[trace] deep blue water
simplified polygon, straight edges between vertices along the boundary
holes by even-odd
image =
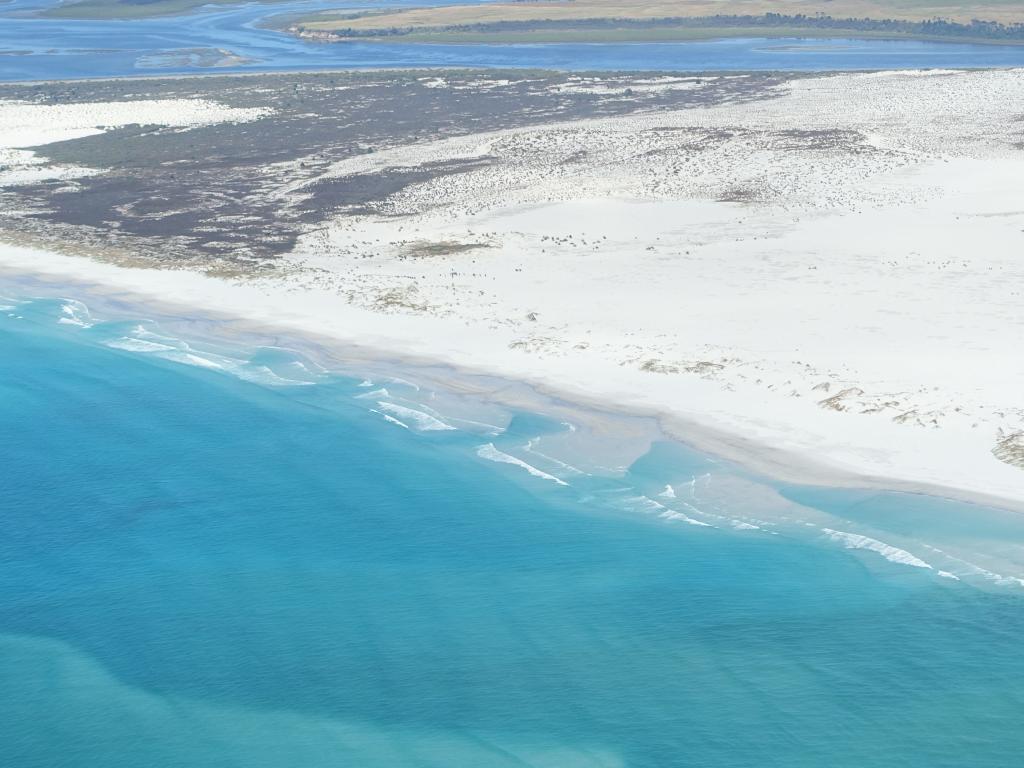
[[[937,554],[963,544],[977,559],[1024,543],[1024,527],[1015,515],[922,497],[777,485],[675,444],[657,443],[624,473],[589,473],[584,453],[571,454],[582,474],[552,460],[571,428],[552,417],[508,412],[491,427],[421,403],[446,401],[390,379],[367,381],[325,372],[294,352],[185,343],[150,323],[94,320],[74,301],[6,302],[0,321],[0,764],[20,768],[66,766],[411,766],[851,766],[1013,766],[1024,749],[1024,588]],[[869,535],[874,545],[851,549],[824,531]],[[538,475],[494,455],[528,460]],[[933,568],[907,565],[904,556],[925,558]]]
[[[79,21],[30,18],[32,10],[55,4],[55,0],[18,0],[0,5],[0,51],[18,55],[0,55],[0,81],[165,74],[205,70],[174,63],[174,52],[204,48],[225,49],[251,60],[247,65],[214,69],[218,72],[361,67],[444,66],[487,67],[533,67],[576,70],[652,70],[685,71],[757,70],[824,71],[867,69],[1024,66],[1024,47],[912,41],[783,39],[736,39],[682,43],[535,45],[434,45],[361,43],[314,44],[258,27],[258,21],[272,15],[320,8],[357,7],[361,4],[334,0],[291,0],[279,3],[210,8],[187,16],[143,20]],[[394,0],[388,6],[438,4],[456,0]]]

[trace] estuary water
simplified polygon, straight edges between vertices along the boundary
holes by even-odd
[[[467,401],[418,385],[416,374],[359,376],[327,370],[308,356],[285,348],[187,339],[140,315],[97,318],[75,298],[12,296],[0,300],[0,762],[23,768],[66,766],[477,767],[686,766],[1011,766],[1024,750],[1024,637],[1023,524],[1019,515],[919,496],[781,485],[668,441],[655,441],[622,466],[608,466],[601,451],[589,451],[586,420]]]
[[[260,26],[268,19],[326,8],[366,6],[346,1],[310,0],[208,7],[185,16],[135,20],[73,20],[36,18],[33,12],[56,4],[54,0],[15,0],[0,4],[0,81],[134,76],[205,72],[267,71],[371,67],[484,67],[580,70],[738,71],[749,70],[820,71],[920,68],[1024,67],[1024,46],[979,45],[906,40],[732,39],[680,43],[495,45],[491,44],[435,45],[392,43],[312,43]],[[445,4],[438,1],[393,0],[388,6]]]

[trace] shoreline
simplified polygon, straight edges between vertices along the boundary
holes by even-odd
[[[705,35],[632,37],[601,39],[546,39],[539,34],[532,40],[527,33],[517,40],[512,33],[503,38],[501,33],[457,33],[444,32],[388,36],[361,36],[326,38],[317,38],[316,33],[305,30],[281,32],[305,42],[328,45],[339,44],[397,44],[430,46],[434,45],[457,46],[490,45],[501,46],[592,45],[636,45],[702,43],[742,39],[762,39],[768,42],[787,40],[820,40],[828,43],[865,41],[916,42],[961,45],[997,46],[1013,48],[1024,46],[1024,40],[980,38],[961,38],[936,35],[884,34],[858,33],[854,30],[837,31],[832,34],[810,28],[781,31],[773,34],[771,27],[763,29],[749,28],[738,29],[735,33],[716,32]],[[452,39],[443,39],[449,33]],[[262,27],[278,31],[275,27]]]
[[[415,340],[384,336],[346,332],[322,323],[317,327],[312,316],[294,313],[268,316],[271,310],[240,311],[261,287],[254,281],[229,281],[192,271],[124,267],[91,258],[14,245],[0,238],[0,278],[32,281],[83,292],[67,298],[96,297],[115,306],[157,313],[162,319],[217,328],[214,338],[238,335],[258,344],[285,346],[341,366],[341,372],[361,375],[373,370],[413,372],[414,378],[452,394],[476,398],[505,407],[540,413],[554,409],[592,415],[594,424],[617,419],[652,420],[663,438],[726,461],[746,471],[780,483],[916,495],[1024,513],[1024,486],[1018,495],[1001,495],[956,485],[944,485],[903,476],[864,472],[777,443],[761,435],[752,435],[715,421],[714,416],[636,403],[636,393],[622,392],[618,399],[609,392],[589,391],[528,368],[528,358],[519,372],[502,367],[468,364],[452,357],[417,351]],[[219,299],[229,299],[215,310],[206,308]],[[416,316],[403,318],[416,324]]]
[[[499,65],[413,64],[395,66],[326,64],[322,66],[240,67],[208,67],[203,70],[132,73],[113,75],[84,75],[80,77],[59,77],[0,79],[0,87],[39,86],[62,84],[183,80],[224,77],[231,78],[359,73],[478,72],[492,74],[503,72],[565,74],[577,76],[621,74],[636,76],[710,77],[781,74],[793,78],[801,77],[816,78],[849,74],[868,74],[899,71],[901,67],[883,66],[825,69],[812,69],[775,67],[719,69],[699,68],[682,69],[658,67],[601,69],[585,67],[503,64]],[[1017,50],[1024,48],[1024,41],[1017,43],[946,40],[948,39],[803,36],[743,36],[721,36],[688,40],[543,43],[463,43],[419,42],[406,45],[427,47],[436,45],[467,46],[505,45],[516,46],[578,45],[593,46],[611,45],[622,46],[642,46],[661,43],[668,44],[704,43],[746,39],[759,39],[771,44],[786,40],[819,41],[828,44],[844,41],[855,42],[915,42],[960,45],[970,45]],[[1007,71],[1021,69],[1021,62],[1005,64],[954,65],[957,72]],[[954,66],[949,64],[911,67],[922,72],[949,70]],[[388,40],[375,38],[356,41],[369,44],[395,44]]]
[[[85,76],[78,78],[59,78],[0,80],[0,88],[32,86],[150,81],[167,81],[222,78],[252,78],[278,76],[378,73],[478,73],[492,75],[508,72],[520,75],[533,72],[547,74],[600,77],[614,75],[626,75],[632,77],[700,77],[704,78],[758,75],[782,75],[790,79],[872,74],[899,71],[883,67],[856,69],[814,70],[761,69],[694,69],[686,70],[649,68],[645,69],[576,69],[538,66],[434,65],[382,66],[327,66],[320,68],[247,69],[213,68],[209,71],[172,72],[161,74]],[[1022,69],[1020,63],[998,66],[956,66],[956,72],[1010,71]],[[908,71],[949,71],[948,66],[915,67]]]

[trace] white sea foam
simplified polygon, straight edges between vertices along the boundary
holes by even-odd
[[[358,386],[364,388],[368,388],[374,386],[374,381],[367,379],[365,379],[359,383]]]
[[[663,511],[669,508],[664,505],[646,496],[641,495],[629,497],[624,501],[645,511]]]
[[[696,520],[678,511],[667,509],[659,517],[669,520],[677,520],[687,524],[702,527],[714,527],[709,524],[702,521]]]
[[[1024,579],[1010,576],[1003,576],[996,574],[999,584],[1016,586],[1020,587],[1024,587]]]
[[[875,539],[863,535],[823,528],[823,532],[832,540],[841,543],[848,549],[861,549],[875,552],[892,562],[920,568],[932,569],[932,566],[908,552]]]
[[[175,337],[163,335],[150,330],[146,326],[139,324],[132,330],[131,335],[136,338],[146,339],[170,345],[176,348],[183,348],[188,346],[184,342]]]
[[[666,484],[665,489],[658,495],[663,498],[672,499],[676,498],[675,491],[671,485]]]
[[[377,399],[390,397],[390,394],[386,388],[381,388],[374,390],[353,396],[357,399]]]
[[[274,371],[276,375],[285,380],[299,384],[316,384],[318,380],[322,379],[327,370],[313,363],[313,368],[303,362],[298,360],[293,360],[285,363],[281,367],[285,369],[286,371],[302,378],[291,378],[291,376],[283,376]]]
[[[734,529],[739,530],[760,530],[760,526],[752,524],[739,520],[734,519],[730,520],[730,524]]]
[[[387,380],[390,382],[396,384],[408,386],[416,391],[420,391],[420,386],[415,383],[405,379],[397,377],[392,377]]]
[[[1003,575],[981,567],[963,560],[964,564],[973,574],[981,576],[1000,585],[1024,587],[1024,579],[1016,577]]]
[[[138,353],[150,353],[171,351],[177,348],[168,345],[137,338],[127,337],[123,337],[118,339],[106,342],[106,346]]]
[[[645,496],[636,496],[625,500],[639,507],[644,511],[657,512],[660,517],[667,520],[680,521],[692,525],[702,527],[714,527],[707,523],[693,518],[678,510],[672,509],[649,497]]]
[[[329,373],[328,369],[315,361],[307,359],[297,352],[287,347],[266,346],[261,349],[279,352],[302,359],[293,359],[288,361],[286,365],[297,368],[306,373],[316,376],[323,374]]]
[[[699,476],[693,476],[688,484],[689,488],[690,496],[692,499],[696,499],[697,485],[698,481],[703,481],[705,489],[709,486],[711,481],[711,473],[709,472]]]
[[[137,353],[152,354],[167,360],[188,365],[227,372],[231,372],[240,367],[240,361],[229,361],[225,358],[216,359],[198,354],[186,343],[178,339],[152,332],[140,325],[133,330],[132,335],[106,342],[107,346]]]
[[[710,483],[712,474],[706,473],[700,477],[694,476],[688,483],[690,500],[694,503],[679,498],[678,502],[697,515],[714,519],[724,526],[728,526],[736,530],[761,530],[761,526],[747,521],[733,518],[725,514],[720,506],[712,502],[698,498],[696,488],[698,481],[704,481],[705,489]],[[666,491],[658,495],[664,498],[676,499],[675,490],[670,486],[666,486]],[[695,505],[698,501],[701,505],[700,510]],[[667,494],[671,491],[672,495]]]
[[[1008,576],[997,573],[955,556],[933,546],[925,544],[924,546],[930,550],[962,565],[971,576],[978,576],[1003,586],[1011,586],[1024,587],[1024,579],[1013,576]],[[948,574],[959,580],[955,575],[944,571],[940,571],[940,575],[944,575]]]
[[[455,430],[455,428],[436,417],[426,412],[384,401],[378,401],[377,405],[381,410],[414,423],[417,429],[421,431],[440,431]]]
[[[280,375],[267,366],[233,362],[233,364],[237,364],[237,368],[230,369],[231,373],[245,380],[260,384],[274,386],[313,386],[315,382],[304,380],[291,379]]]
[[[285,364],[289,366],[295,368],[304,373],[312,375],[317,375],[324,371],[313,371],[307,365],[302,362],[297,360],[293,360]]]
[[[560,467],[573,474],[585,476],[589,473],[587,473],[569,464],[539,451],[535,450],[533,446],[541,440],[540,436],[529,440],[523,447],[523,449],[539,457]]]
[[[478,427],[483,427],[490,436],[499,436],[505,432],[505,428],[500,426],[491,424],[486,422],[482,422],[469,419],[450,416],[448,416],[449,420],[462,424],[466,424]]]
[[[180,350],[176,350],[164,356],[168,359],[193,366],[228,372],[231,372],[231,369],[222,364],[208,358],[197,355],[190,352]]]
[[[533,466],[522,460],[498,450],[492,443],[488,443],[477,448],[477,456],[491,461],[510,464],[524,469],[530,474],[537,477],[555,482],[560,485],[566,486],[569,484],[557,477],[541,470]]]
[[[314,382],[283,377],[267,366],[249,364],[247,361],[207,352],[199,352],[180,340],[148,331],[142,326],[137,326],[132,335],[105,342],[106,346],[142,354],[151,354],[169,361],[229,374],[241,379],[262,385],[277,386],[308,386]]]
[[[376,409],[370,409],[372,412],[382,416],[387,422],[394,424],[408,430],[409,429],[408,425],[396,418],[380,411]]]
[[[957,581],[961,581],[959,577],[952,573],[944,570],[937,571],[939,576],[945,578]]]
[[[84,304],[78,301],[69,299],[65,299],[61,308],[62,316],[58,319],[58,323],[74,325],[79,327],[86,328],[92,327],[94,324],[91,320],[88,309]]]

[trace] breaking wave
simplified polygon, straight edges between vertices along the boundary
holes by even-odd
[[[391,423],[408,430],[409,426],[400,420],[394,417],[376,409],[370,409],[370,411],[377,414],[381,416],[389,423]]]
[[[61,316],[57,323],[73,325],[84,328],[89,328],[94,325],[88,309],[85,304],[79,301],[71,299],[64,299],[61,309]]]
[[[181,364],[222,372],[253,383],[272,386],[299,386],[312,385],[312,381],[294,379],[282,376],[266,365],[256,364],[248,360],[235,358],[213,352],[197,350],[182,340],[155,333],[139,325],[128,335],[105,341],[106,346],[139,354],[153,355],[162,359]]]
[[[543,438],[537,437],[529,440],[522,449],[528,452],[556,465],[565,470],[573,474],[584,476],[588,474],[574,466],[539,451],[535,450],[534,446]]]
[[[925,544],[926,548],[954,562],[963,567],[962,575],[982,578],[1001,586],[1009,586],[1024,587],[1024,579],[1018,577],[1001,574],[975,564],[933,546]],[[960,577],[948,571],[939,571],[939,575],[949,577],[959,581]]]
[[[357,399],[377,399],[390,397],[390,394],[386,388],[378,388],[380,389],[373,390],[353,396]]]
[[[833,541],[840,543],[848,549],[857,549],[875,552],[891,562],[921,568],[932,569],[931,565],[908,552],[880,541],[863,535],[823,528],[823,532]]]
[[[567,482],[555,476],[541,470],[533,466],[522,460],[498,450],[492,443],[488,443],[477,448],[477,455],[484,459],[500,463],[510,464],[521,468],[525,470],[530,474],[536,477],[551,481],[563,486],[568,486]]]
[[[384,401],[380,401],[376,404],[383,411],[414,423],[417,429],[421,431],[451,431],[457,429],[434,416],[426,412]]]
[[[691,525],[702,527],[715,527],[708,523],[695,519],[678,510],[672,509],[661,503],[646,496],[642,496],[630,497],[624,501],[635,506],[646,512],[653,512],[657,513],[659,517],[667,520],[678,521]]]

